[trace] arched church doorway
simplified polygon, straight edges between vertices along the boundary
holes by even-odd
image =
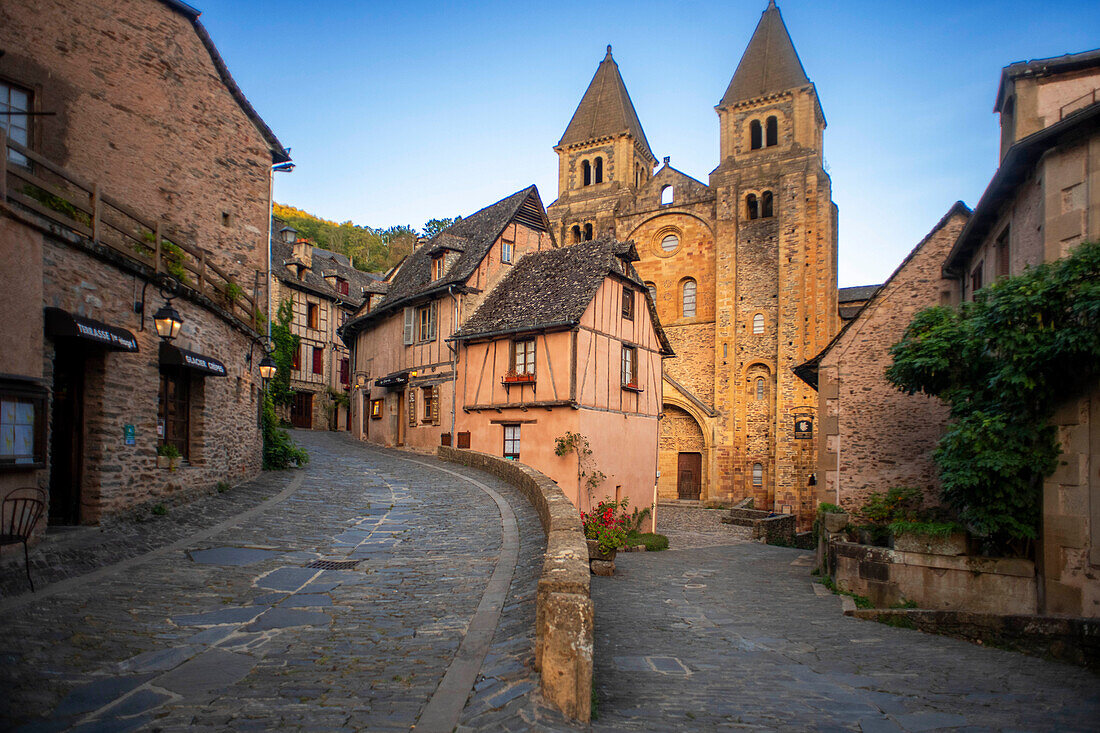
[[[702,428],[693,415],[681,408],[666,402],[664,416],[659,424],[659,460],[662,476],[659,482],[659,493],[662,498],[700,500],[708,493],[705,489],[707,480],[704,457],[707,452]]]

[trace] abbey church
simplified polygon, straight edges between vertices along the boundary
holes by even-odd
[[[660,425],[658,490],[661,499],[739,500],[751,496],[758,507],[810,517],[814,509],[815,438],[820,426],[816,395],[791,369],[820,352],[838,330],[837,251],[837,209],[832,200],[830,179],[823,167],[823,133],[826,123],[814,86],[806,74],[774,0],[767,7],[716,109],[719,120],[720,157],[706,184],[671,167],[667,156],[659,168],[609,47],[555,150],[559,157],[559,196],[547,211],[556,240],[566,245],[604,236],[634,241],[641,259],[634,264],[653,297],[676,358],[666,360]]]

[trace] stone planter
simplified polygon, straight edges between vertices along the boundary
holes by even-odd
[[[608,553],[600,552],[598,540],[586,539],[589,555],[589,560],[608,561],[613,561],[618,550],[612,550]]]
[[[893,548],[898,551],[951,556],[959,556],[967,554],[967,536],[965,532],[957,532],[942,536],[933,536],[909,532],[899,535],[895,535],[893,539]]]
[[[822,515],[822,525],[827,532],[834,533],[839,533],[849,524],[849,514],[845,513],[826,513]]]

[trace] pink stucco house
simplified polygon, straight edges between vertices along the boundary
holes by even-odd
[[[393,276],[387,294],[377,305],[348,323],[342,332],[354,355],[353,432],[363,441],[428,451],[440,445],[454,445],[519,460],[549,475],[582,510],[604,498],[628,499],[632,508],[652,505],[657,463],[657,423],[661,408],[662,359],[673,355],[646,289],[631,263],[639,259],[633,244],[601,240],[559,249],[551,239],[541,199],[533,185],[473,214],[421,245]],[[592,453],[578,462],[578,451],[557,455],[556,439],[572,432],[584,436]]]

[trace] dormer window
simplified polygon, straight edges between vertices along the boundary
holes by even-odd
[[[433,281],[441,279],[443,275],[444,266],[444,259],[442,255],[438,255],[432,258],[431,267],[431,280]]]
[[[513,259],[514,242],[502,238],[501,243],[501,263],[512,263]]]
[[[343,295],[349,295],[349,282],[342,278],[336,277],[336,288],[337,292]]]
[[[622,293],[622,317],[626,320],[633,320],[634,316],[634,292],[628,286],[623,286]]]

